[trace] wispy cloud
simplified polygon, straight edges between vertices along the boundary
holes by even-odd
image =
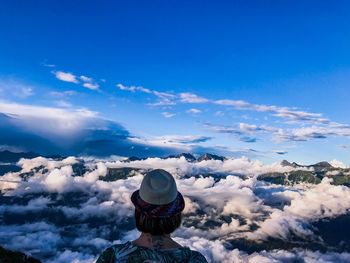
[[[257,138],[254,137],[250,135],[251,133],[251,131],[248,132],[244,130],[240,130],[239,127],[225,126],[221,125],[217,125],[209,123],[205,123],[204,126],[205,129],[211,132],[226,134],[230,134],[235,136],[240,141],[248,143],[253,143],[257,141]]]
[[[343,125],[335,123],[331,123],[328,125],[318,126],[316,125],[297,128],[279,128],[266,125],[258,125],[243,123],[239,123],[238,127],[226,126],[217,125],[209,123],[205,123],[204,127],[211,132],[231,134],[239,136],[244,141],[247,141],[243,138],[248,138],[247,135],[259,133],[263,133],[271,135],[272,139],[276,142],[295,141],[307,141],[313,139],[324,139],[329,137],[334,136],[350,137],[350,126]]]
[[[49,92],[49,95],[53,97],[61,97],[72,96],[77,94],[77,92],[72,90],[67,90],[69,91],[53,91]]]
[[[350,149],[350,144],[341,144],[343,145],[340,145],[338,146],[344,149]]]
[[[167,112],[162,112],[162,115],[166,118],[171,118],[175,116],[176,114],[175,113]]]
[[[193,115],[197,115],[201,113],[202,113],[202,111],[198,109],[194,108],[192,108],[186,111],[186,112]]]
[[[318,113],[311,113],[303,111],[298,110],[294,110],[287,107],[281,107],[273,105],[254,104],[241,100],[230,100],[224,99],[226,100],[216,100],[212,103],[219,105],[230,106],[238,110],[249,110],[259,112],[266,112],[270,113],[274,116],[285,119],[289,121],[300,122],[306,122],[318,124],[326,124],[330,122],[328,119],[322,117],[322,114]]]
[[[152,91],[141,86],[126,86],[122,84],[118,84],[115,86],[121,90],[126,91],[135,92],[139,91],[140,92],[151,94],[152,92]]]
[[[323,139],[327,138],[331,136],[335,136],[350,137],[350,127],[345,126],[334,123],[328,126],[314,126],[304,127],[292,129],[280,129],[276,132],[274,134],[275,137],[280,140],[295,141],[306,141],[312,139]]]
[[[148,89],[141,86],[126,86],[122,84],[117,84],[116,87],[121,90],[125,91],[134,92],[139,92],[149,94],[156,96],[158,100],[157,101],[153,103],[149,103],[148,105],[153,106],[169,106],[177,104],[174,102],[175,95],[165,92],[161,92],[154,90]]]
[[[218,133],[229,134],[242,135],[242,132],[237,128],[231,126],[221,125],[217,125],[210,123],[205,123],[204,126],[205,129],[212,132]]]
[[[4,78],[0,79],[0,94],[1,96],[1,92],[4,97],[10,95],[16,98],[25,99],[34,95],[35,94],[34,89],[35,88],[30,85],[26,84],[23,82],[13,78]]]
[[[68,108],[72,107],[72,104],[69,102],[65,100],[59,100],[54,103],[59,107],[64,108]]]
[[[192,93],[180,93],[179,95],[181,102],[186,103],[205,103],[209,102],[209,100],[205,98],[204,98]]]
[[[48,63],[46,60],[42,62],[41,65],[45,67],[52,68],[56,67],[56,65],[51,63]]]
[[[212,137],[196,135],[166,135],[164,136],[157,137],[143,138],[138,138],[134,137],[129,139],[131,140],[138,143],[155,146],[158,147],[165,147],[178,148],[182,150],[185,150],[190,151],[199,144],[205,142],[206,142],[212,139]]]
[[[217,111],[213,114],[215,115],[213,116],[222,117],[226,114],[222,111]]]
[[[117,84],[117,87],[122,90],[133,92],[141,92],[156,95],[161,101],[149,105],[157,106],[172,105],[176,105],[177,102],[183,103],[194,104],[210,104],[222,106],[227,106],[231,107],[236,110],[240,110],[260,112],[265,112],[271,114],[272,116],[284,119],[289,122],[299,123],[322,124],[329,124],[330,120],[323,117],[321,113],[314,113],[295,109],[295,108],[284,107],[273,105],[256,104],[252,103],[242,100],[222,99],[216,100],[205,98],[193,93],[185,92],[176,94],[168,93],[164,93],[145,88],[141,86],[126,86],[122,84]],[[221,116],[223,115],[222,111],[217,111],[217,114]]]
[[[81,81],[90,83],[94,81],[93,80],[91,77],[87,77],[87,76],[82,75],[79,77]]]

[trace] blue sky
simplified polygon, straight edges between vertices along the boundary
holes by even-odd
[[[85,118],[101,119],[119,123],[128,133],[127,140],[138,145],[171,148],[187,151],[209,150],[232,156],[244,155],[270,162],[285,159],[306,163],[337,159],[349,164],[350,150],[349,84],[350,80],[350,33],[348,12],[350,5],[347,1],[219,1],[94,1],[3,1],[0,11],[0,112],[18,118],[15,127],[52,139],[52,129],[43,129],[50,118],[60,127],[59,132],[71,131],[70,136],[90,124]],[[12,146],[11,142],[2,140],[2,146]],[[63,116],[75,116],[68,121]]]

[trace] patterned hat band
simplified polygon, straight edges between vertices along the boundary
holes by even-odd
[[[185,204],[184,199],[181,193],[179,191],[175,200],[167,204],[158,205],[152,204],[149,203],[143,200],[140,196],[139,189],[132,194],[131,199],[131,200],[135,207],[135,209],[139,211],[147,216],[154,218],[167,218],[179,214],[184,210]]]

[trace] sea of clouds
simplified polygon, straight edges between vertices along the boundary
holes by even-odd
[[[18,164],[21,168],[20,172],[7,173],[1,177],[0,188],[1,192],[0,201],[0,245],[10,249],[26,252],[48,263],[60,262],[87,263],[94,262],[102,251],[110,245],[136,238],[139,234],[135,228],[133,216],[134,211],[130,198],[132,192],[138,189],[145,172],[150,169],[162,168],[172,173],[176,179],[179,191],[183,192],[186,202],[183,226],[174,233],[175,239],[182,244],[202,252],[210,262],[350,262],[350,251],[344,240],[337,240],[336,245],[330,246],[324,238],[317,226],[316,222],[328,222],[340,217],[348,215],[350,210],[350,187],[332,185],[332,179],[326,178],[319,184],[299,184],[291,186],[276,185],[257,180],[257,175],[268,172],[288,172],[295,168],[281,166],[277,164],[265,165],[259,161],[253,161],[246,158],[229,159],[224,161],[211,160],[198,162],[189,162],[184,158],[171,158],[167,159],[153,158],[130,162],[115,161],[70,157],[60,160],[38,157],[33,159],[21,159]],[[109,168],[122,168],[125,167],[135,168],[134,174],[126,179],[109,182],[102,180],[106,175]]]

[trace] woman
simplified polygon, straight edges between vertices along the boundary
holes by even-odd
[[[176,183],[172,175],[162,169],[157,169],[146,174],[141,184],[140,189],[134,192],[130,198],[135,207],[135,213],[136,227],[141,233],[140,237],[133,241],[122,244],[112,246],[105,250],[98,259],[96,263],[116,263],[122,262],[127,263],[132,262],[139,263],[174,263],[181,262],[198,263],[207,262],[203,255],[196,251],[191,250],[187,247],[183,247],[172,239],[170,234],[176,230],[181,224],[182,217],[181,213],[185,206],[183,196],[177,190]]]

